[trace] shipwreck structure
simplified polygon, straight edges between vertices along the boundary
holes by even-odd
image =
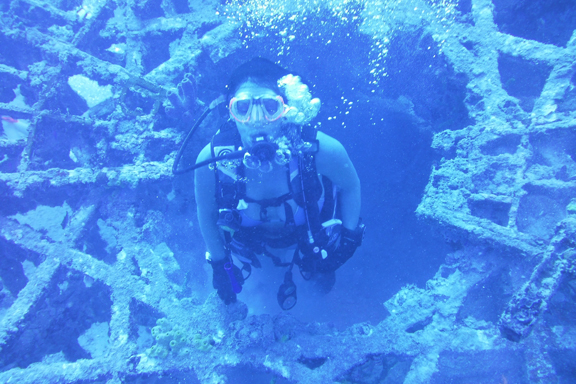
[[[449,383],[472,379],[480,383],[557,383],[576,374],[576,9],[569,2],[474,0],[456,2],[408,0],[231,2],[184,0],[9,0],[0,4],[0,109],[3,131],[0,147],[0,382],[31,383],[240,383],[247,374],[253,383]],[[197,244],[202,238],[194,224],[195,212],[191,179],[174,179],[170,169],[189,122],[220,92],[207,85],[222,80],[244,52],[269,52],[271,45],[292,64],[309,59],[288,54],[297,50],[299,23],[332,27],[345,41],[322,36],[323,45],[351,49],[356,37],[369,47],[373,67],[358,68],[368,86],[353,91],[380,98],[378,107],[400,116],[429,135],[439,159],[426,173],[428,181],[415,214],[451,247],[424,288],[406,284],[383,304],[388,312],[378,324],[359,323],[342,330],[323,323],[304,323],[287,314],[247,316],[242,304],[227,309],[212,294],[205,300],[199,293],[207,280],[188,271],[203,269]],[[387,100],[376,88],[391,78],[407,83],[412,75],[389,71],[405,42],[405,54],[425,63],[415,93]],[[437,114],[426,113],[434,97],[426,79],[437,81],[447,99],[435,100]],[[339,21],[326,26],[325,16]],[[207,140],[211,132],[199,132]]]

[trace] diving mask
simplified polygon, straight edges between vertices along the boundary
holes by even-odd
[[[244,97],[235,97],[230,100],[229,109],[232,116],[235,120],[241,123],[245,123],[249,122],[254,108],[258,108],[264,117],[269,122],[273,122],[283,117],[288,109],[281,95],[277,95],[275,96],[263,96],[258,98]]]

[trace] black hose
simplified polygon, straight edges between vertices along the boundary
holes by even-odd
[[[182,170],[178,170],[178,165],[180,161],[182,155],[190,139],[199,126],[211,111],[210,107],[205,109],[205,110],[197,121],[188,133],[181,146],[177,154],[173,164],[172,171],[174,175],[180,175],[186,173],[195,169],[196,165],[186,168]]]
[[[241,154],[236,157],[225,157],[233,154],[237,154],[236,152],[226,155],[214,158],[208,161],[204,161],[196,164],[187,168],[179,170],[178,167],[179,162],[186,147],[191,138],[197,129],[211,111],[225,100],[222,95],[220,97],[213,101],[208,108],[206,108],[202,114],[196,122],[188,133],[181,146],[177,154],[173,164],[172,171],[174,175],[180,175],[189,172],[202,166],[207,165],[213,162],[224,159],[230,159],[237,158],[241,157],[244,153]]]
[[[246,152],[246,150],[242,150],[233,152],[223,155],[219,156],[197,163],[189,168],[183,171],[181,171],[182,173],[199,168],[206,165],[222,160],[228,160],[242,158]]]

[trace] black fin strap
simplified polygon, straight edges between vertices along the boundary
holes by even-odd
[[[336,203],[334,193],[334,187],[332,181],[327,177],[323,175],[322,178],[322,184],[324,191],[324,201],[320,215],[320,221],[323,222],[335,218],[336,214],[335,213]]]
[[[291,206],[286,202],[284,202],[285,216],[285,227],[292,226],[296,225],[295,224],[294,214]]]

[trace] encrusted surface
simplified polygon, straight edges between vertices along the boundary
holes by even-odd
[[[16,0],[0,4],[1,104],[4,132],[0,144],[1,240],[0,381],[24,383],[51,382],[136,382],[141,379],[206,383],[239,382],[246,373],[265,382],[321,383],[358,382],[444,383],[454,381],[551,383],[570,375],[570,357],[576,354],[575,308],[576,158],[576,33],[562,47],[543,30],[528,35],[538,41],[510,35],[518,24],[499,26],[493,20],[499,1],[472,0],[455,11],[451,2],[371,1],[355,4],[361,32],[375,40],[374,51],[384,61],[388,37],[415,31],[439,45],[443,59],[465,78],[469,126],[445,131],[415,114],[419,100],[401,100],[386,109],[401,111],[426,129],[436,130],[432,145],[445,156],[433,169],[417,213],[439,228],[455,249],[425,287],[405,286],[384,304],[390,315],[377,325],[357,324],[341,332],[325,324],[302,324],[290,316],[248,316],[242,303],[226,309],[213,294],[204,302],[197,298],[204,282],[186,271],[202,269],[198,232],[193,226],[193,201],[174,191],[192,189],[190,181],[172,181],[171,166],[189,115],[217,92],[199,91],[195,83],[220,76],[210,68],[239,50],[247,43],[237,36],[247,28],[229,20],[234,7],[226,8],[228,20],[218,3],[170,0],[130,1],[56,1]],[[187,332],[186,348],[170,351],[166,357],[150,353],[151,331],[159,323]],[[73,90],[69,77],[81,75],[111,89],[111,96],[92,106],[89,99]],[[320,5],[310,1],[308,11]]]

